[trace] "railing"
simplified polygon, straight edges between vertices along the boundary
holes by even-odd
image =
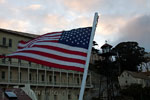
[[[79,72],[68,70],[70,71],[68,71],[64,69],[54,68],[46,66],[40,65],[41,64],[31,63],[31,65],[26,61],[27,62],[23,62],[23,61],[20,63],[16,61],[11,61],[10,63],[6,57],[5,61],[2,59],[0,59],[0,66],[9,66],[9,62],[10,64],[10,66],[13,67],[19,67],[20,65],[20,68],[25,68],[36,69],[43,70],[52,71],[63,72],[74,73],[78,74],[76,73],[81,73]]]
[[[20,68],[18,67],[23,68],[28,68],[38,70],[36,69],[41,70],[51,71],[62,72],[69,73],[74,74],[72,73],[77,74],[82,74],[82,73],[74,71],[69,71],[61,69],[53,68],[45,66],[43,66],[39,64],[31,63],[31,64],[30,66],[28,62],[23,62],[23,61],[20,63],[17,62],[17,59],[16,61],[12,60],[10,63],[7,58],[6,60],[5,58],[5,63],[1,58],[0,60],[0,66],[8,67],[10,64],[10,67],[13,67]],[[5,84],[18,84],[22,85],[23,84],[29,83],[33,85],[49,86],[64,87],[78,87],[76,88],[80,87],[80,84],[78,83],[69,82],[67,83],[60,82],[54,83],[56,82],[42,81],[38,81],[37,83],[37,80],[30,80],[32,81],[28,80],[30,81],[26,80],[21,80],[23,79],[19,80],[17,77],[17,80],[11,79],[10,79],[9,83],[8,82],[8,80],[1,80],[0,78],[0,84],[7,83]],[[87,82],[87,86],[88,88],[92,87],[92,83],[91,85],[90,82]]]
[[[5,84],[20,85],[29,84],[35,86],[45,86],[60,87],[71,87],[80,88],[80,85],[82,84],[74,83],[62,83],[56,82],[58,83],[50,82],[38,81],[38,82],[36,81],[32,81],[28,82],[27,80],[20,80],[20,83],[19,80],[11,80],[8,82],[9,81],[5,79],[1,79],[0,82],[0,84]],[[86,88],[92,88],[92,85],[90,84],[86,84]]]

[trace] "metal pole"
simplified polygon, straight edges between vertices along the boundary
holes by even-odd
[[[85,89],[86,81],[88,70],[90,58],[92,47],[93,40],[95,33],[96,28],[98,20],[98,13],[95,13],[93,24],[91,35],[90,41],[89,45],[87,58],[86,63],[84,70],[83,79],[82,81],[80,93],[79,100],[83,100],[84,91]]]

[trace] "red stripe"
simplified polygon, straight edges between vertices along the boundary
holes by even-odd
[[[87,55],[87,53],[79,52],[81,51],[76,51],[68,50],[67,48],[65,49],[53,46],[41,45],[35,45],[32,47],[38,47],[52,50],[63,52],[65,53],[78,55],[86,57]]]
[[[34,42],[34,43],[45,42],[58,42],[58,40],[42,40],[38,41]],[[33,44],[33,43],[32,42],[32,44]]]
[[[77,71],[84,72],[84,68],[81,68],[73,66],[68,66],[57,64],[50,62],[43,61],[32,58],[28,57],[20,56],[9,56],[9,58],[16,58],[25,60],[37,63],[43,65],[51,67],[59,68],[68,70],[72,70]]]
[[[62,33],[62,31],[58,32],[47,33],[39,36],[34,39],[28,41],[25,43],[28,43],[32,41],[34,41],[39,38],[44,36],[50,34]]]
[[[22,40],[18,43],[25,44],[28,42]]]
[[[66,53],[71,54],[78,55],[86,57],[87,55],[87,53],[85,53],[78,51],[74,51],[70,50],[57,47],[53,46],[39,45],[35,45],[31,47],[36,47],[48,49],[57,51]],[[18,47],[18,49],[23,49],[25,47]],[[55,40],[54,42],[56,42]]]
[[[38,41],[41,42],[54,42],[55,43],[59,41],[57,40],[47,40],[45,41]],[[18,49],[22,49],[30,45],[28,44],[29,45],[25,46],[22,47],[18,45]],[[36,43],[38,43],[37,41]],[[30,44],[31,46],[31,43]],[[33,44],[33,43],[32,42],[32,44]]]
[[[18,43],[24,44],[29,43],[29,42],[37,40],[39,38],[44,36],[49,37],[61,36],[62,35],[49,36],[45,36],[49,34],[50,34],[63,33],[61,32],[51,32],[53,33],[49,33],[42,35],[39,36],[34,39],[30,40],[26,42],[22,40]]]
[[[1,55],[0,54],[0,58],[5,58],[5,56]]]
[[[21,53],[19,52],[24,53],[30,53],[40,55],[46,57],[55,59],[69,62],[73,62],[83,64],[85,64],[85,60],[82,60],[73,58],[69,58],[61,56],[56,55],[43,52],[32,50],[22,50],[24,51],[15,52],[17,53]]]

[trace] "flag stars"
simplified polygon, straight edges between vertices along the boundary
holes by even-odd
[[[90,43],[86,41],[90,41],[89,40],[91,32],[91,28],[81,28],[79,29],[75,29],[68,31],[64,31],[62,34],[62,36],[59,42],[64,43],[62,44],[67,44],[71,46],[81,47],[84,48],[88,48],[88,44]]]

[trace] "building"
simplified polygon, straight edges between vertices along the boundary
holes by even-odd
[[[138,66],[138,70],[142,72],[149,72],[150,70],[150,53],[148,53],[144,55],[144,59],[145,58],[148,60],[145,62],[143,62]]]
[[[150,77],[149,76],[150,74],[142,72],[137,72],[126,71],[122,72],[122,74],[118,77],[119,83],[121,88],[125,88],[126,86],[130,86],[132,84],[141,84],[143,88],[144,87],[149,87],[150,85]]]
[[[80,87],[83,74],[82,72],[72,71],[70,70],[58,69],[45,66],[31,62],[26,61],[18,59],[0,59],[0,88],[13,88],[13,86],[23,87],[27,84],[29,84],[31,88],[35,93],[38,100],[78,100],[79,96]],[[9,30],[4,29],[0,29],[0,55],[4,55],[9,54],[16,51],[17,49],[18,42],[22,40],[27,41],[33,39],[39,35],[37,35]],[[89,72],[87,79],[86,87],[85,92],[85,93],[84,97],[92,87],[91,75]]]

